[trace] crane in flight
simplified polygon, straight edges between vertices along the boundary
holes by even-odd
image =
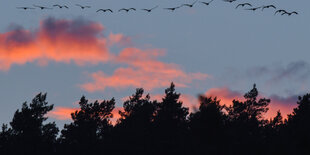
[[[43,6],[35,5],[34,5],[32,6],[37,7],[41,9],[41,10],[48,9],[53,9],[51,8]]]
[[[136,11],[136,9],[135,8],[131,8],[125,9],[127,8],[123,8],[119,10],[120,11],[118,12],[123,11],[129,12],[131,10]]]
[[[82,9],[89,8],[91,8],[91,6],[85,6],[78,4],[75,5],[78,6]]]
[[[207,6],[211,4],[210,3],[214,1],[215,0],[212,0],[208,2],[200,1],[200,3],[207,5]]]
[[[253,6],[249,3],[241,3],[243,4],[238,4],[235,9],[236,9],[241,6],[242,7],[248,6],[252,7]]]
[[[104,12],[108,12],[108,11],[112,13],[114,12],[110,9],[99,9],[95,12],[100,12],[100,11]]]
[[[185,6],[189,7],[193,7],[194,5],[198,0],[197,0],[191,4],[183,4],[179,7]]]
[[[65,5],[62,5],[56,4],[52,6],[55,7],[59,7],[60,9],[65,8],[67,8],[68,10],[69,7]]]
[[[29,9],[34,9],[36,8],[28,7],[15,7],[18,9],[28,10]]]
[[[145,11],[147,12],[150,12],[158,7],[159,6],[156,6],[150,9],[140,9]]]
[[[273,5],[266,5],[268,6],[263,6],[262,8],[262,12],[265,8],[272,8],[276,9],[277,8]]]

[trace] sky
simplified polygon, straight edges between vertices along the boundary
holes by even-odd
[[[240,99],[256,83],[261,97],[271,98],[270,111],[266,117],[273,117],[278,109],[285,115],[289,114],[296,105],[297,97],[309,92],[310,76],[310,41],[310,12],[308,8],[310,1],[306,0],[267,0],[238,0],[232,3],[225,2],[221,0],[215,0],[207,6],[197,2],[192,8],[182,7],[174,11],[170,11],[162,8],[177,7],[184,3],[194,3],[192,0],[79,0],[52,0],[44,1],[34,0],[22,1],[14,0],[8,1],[0,0],[0,6],[0,106],[0,123],[6,123],[10,122],[15,111],[20,108],[23,102],[30,102],[33,97],[40,92],[47,93],[47,99],[50,104],[54,104],[54,110],[48,114],[50,121],[56,121],[59,127],[71,121],[69,113],[78,108],[77,103],[83,94],[90,101],[110,99],[114,96],[117,100],[117,110],[121,109],[123,101],[129,96],[134,93],[136,88],[145,87],[145,92],[151,94],[151,99],[161,100],[165,90],[173,80],[176,85],[177,92],[181,93],[181,99],[186,107],[190,107],[192,111],[197,107],[197,94],[216,96],[221,99],[222,104],[230,105],[233,99]],[[275,9],[250,11],[240,7],[235,9],[238,3],[250,2],[254,7],[272,4],[279,9],[284,9],[288,11],[296,11],[300,14],[288,16],[274,15]],[[50,7],[54,9],[39,10],[39,8],[28,10],[17,9],[16,7],[33,7],[33,4]],[[118,12],[120,8],[136,7],[138,11]],[[95,12],[101,8],[110,8],[115,11],[111,13]],[[51,6],[55,4],[67,5],[70,9],[61,9]],[[89,5],[91,8],[81,10],[76,4]],[[150,8],[159,6],[150,13],[142,11],[143,8]]]

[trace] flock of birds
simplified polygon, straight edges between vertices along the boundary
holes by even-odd
[[[242,7],[243,8],[246,10],[257,11],[255,10],[261,9],[262,11],[265,9],[274,9],[275,11],[274,15],[278,14],[278,13],[282,15],[286,15],[290,16],[294,14],[298,15],[298,12],[294,11],[290,12],[286,10],[282,9],[278,9],[277,11],[277,7],[273,5],[266,5],[257,7],[253,7],[252,4],[248,3],[240,3],[242,4],[237,4],[235,8],[237,9]],[[62,5],[56,4],[51,7],[37,5],[33,5],[33,7],[17,7],[17,9],[21,9],[26,10],[35,9],[37,8],[42,10],[47,9],[52,9],[56,7],[56,8],[63,9],[68,9],[70,8],[66,5]],[[163,9],[167,10],[174,11],[182,7],[187,7],[191,8],[195,6],[197,4],[198,0],[197,0],[192,3],[187,3],[180,5],[176,7],[164,8]],[[122,12],[137,11],[137,9],[135,8],[122,8],[118,10],[118,12]],[[111,9],[106,9],[100,8],[102,9],[99,9],[95,12],[108,12],[112,13],[115,12]],[[152,8],[144,8],[140,10],[147,12],[150,12],[159,7],[160,6],[156,6]],[[212,0],[207,2],[203,1],[199,1],[199,3],[200,3],[207,6],[211,4],[214,0]],[[75,6],[80,8],[83,9],[91,8],[91,6],[88,6],[77,4]],[[232,3],[236,1],[237,0],[224,0],[222,1]],[[244,7],[249,7],[247,8]]]

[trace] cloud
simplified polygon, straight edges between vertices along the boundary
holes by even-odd
[[[247,70],[246,73],[249,77],[253,78],[254,77],[262,77],[267,76],[269,83],[282,82],[280,81],[287,80],[299,80],[304,81],[309,79],[310,75],[310,64],[304,61],[295,61],[290,63],[285,66],[281,65],[265,66],[254,67]]]
[[[47,114],[47,116],[58,120],[72,120],[71,117],[71,113],[73,113],[78,110],[79,110],[79,108],[65,107],[64,107],[58,106],[60,107],[55,107],[55,109],[51,111]],[[115,107],[113,111],[112,110],[113,118],[111,118],[112,125],[113,123],[114,125],[119,118],[120,118],[119,111],[123,109],[122,107]]]
[[[242,101],[243,99],[243,94],[237,91],[230,90],[230,89],[226,87],[221,87],[223,88],[212,88],[208,90],[205,94],[206,96],[211,97],[209,96],[216,97],[222,102],[219,102],[223,105],[227,105],[228,106],[232,105],[232,102],[235,98],[235,100],[239,100]]]
[[[109,51],[109,47],[108,43],[113,44],[126,44],[130,42],[129,38],[125,37],[121,34],[111,34],[107,37],[104,36],[104,27],[100,24],[82,19],[66,20],[57,19],[50,17],[40,22],[39,28],[34,31],[27,30],[19,26],[15,26],[15,28],[4,33],[0,33],[0,70],[9,70],[11,66],[15,64],[22,65],[31,62],[37,62],[42,65],[47,65],[47,61],[51,61],[65,63],[69,63],[73,62],[78,65],[93,64],[103,63],[111,59],[113,56]]]
[[[55,109],[51,111],[46,115],[49,117],[54,118],[58,120],[71,120],[71,113],[73,113],[77,110],[80,110],[77,108],[61,107],[55,107]]]
[[[158,56],[162,56],[166,53],[164,51],[159,49],[143,50],[136,48],[126,48],[121,51],[119,55],[115,57],[115,62],[127,65],[127,67],[121,67],[116,69],[112,75],[108,75],[101,71],[96,72],[91,74],[90,76],[93,81],[88,83],[82,84],[81,88],[89,92],[103,91],[107,88],[122,89],[130,87],[137,88],[143,87],[147,90],[151,90],[157,88],[163,88],[169,86],[170,83],[173,82],[179,87],[186,87],[195,80],[204,80],[210,76],[203,73],[187,73],[181,69],[178,65],[171,63],[166,63],[158,60]]]
[[[33,31],[27,30],[21,27],[17,26],[5,33],[0,33],[0,71],[9,70],[12,65],[23,65],[27,63],[36,63],[41,66],[46,66],[51,61],[58,63],[73,63],[77,65],[112,63],[113,64],[122,65],[122,67],[116,68],[112,75],[108,75],[101,71],[90,73],[90,77],[92,81],[81,85],[81,88],[89,92],[103,91],[107,88],[120,89],[131,87],[143,87],[148,90],[158,88],[167,87],[173,81],[180,87],[186,87],[195,80],[205,80],[209,75],[202,73],[188,73],[182,70],[179,65],[171,63],[166,63],[159,60],[160,57],[165,55],[165,51],[160,49],[148,49],[144,50],[133,47],[129,48],[125,46],[132,46],[131,38],[120,34],[111,33],[107,36],[104,35],[104,26],[99,23],[89,21],[82,19],[69,20],[61,19],[56,19],[51,17],[41,21],[39,28]],[[124,47],[118,55],[114,55],[109,51],[110,47],[114,45]]]
[[[282,97],[277,95],[273,95],[267,96],[263,95],[259,95],[259,98],[269,98],[271,101],[269,105],[269,111],[265,114],[264,118],[271,118],[275,116],[276,116],[277,111],[280,110],[282,114],[282,115],[285,119],[289,113],[290,114],[297,105],[296,103],[297,101],[297,96],[295,95],[286,97]],[[232,102],[235,98],[235,100],[244,101],[243,93],[236,91],[234,91],[226,87],[221,87],[223,88],[212,88],[208,90],[205,94],[208,96],[211,96],[216,97],[221,100],[220,104],[229,106],[232,105]]]

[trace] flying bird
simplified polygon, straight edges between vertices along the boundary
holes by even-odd
[[[263,6],[262,8],[262,12],[265,8],[272,8],[276,9],[277,8],[273,5],[266,5],[268,6]]]
[[[59,7],[60,9],[65,8],[67,8],[68,10],[69,7],[65,5],[62,5],[56,4],[52,6],[55,7]]]
[[[191,4],[182,4],[181,7],[184,6],[193,7],[194,5],[198,0],[197,0]]]
[[[108,11],[112,13],[114,12],[110,9],[99,9],[95,12],[101,12],[99,11],[106,12]]]
[[[136,9],[135,8],[131,8],[127,9],[125,8],[123,8],[119,10],[120,11],[118,12],[123,11],[129,12],[131,10],[136,11]]]
[[[243,4],[238,4],[236,7],[236,9],[241,6],[241,7],[248,6],[252,7],[253,6],[249,3],[241,3]]]
[[[223,1],[231,3],[237,0],[223,0]]]
[[[284,13],[288,11],[284,10],[280,9],[282,10],[277,10],[274,15],[276,15],[278,13],[282,13],[283,12]]]
[[[210,2],[201,2],[203,1],[199,2],[206,5],[211,5],[209,4],[215,0],[211,0]]]
[[[79,4],[76,4],[77,7],[78,5],[81,9],[90,8],[92,7],[90,6],[83,6]]]
[[[148,12],[150,12],[154,9],[158,7],[159,6],[156,6],[150,9],[140,9]]]
[[[41,9],[41,10],[46,9],[53,9],[51,8],[37,5],[32,5],[35,7],[37,7]]]
[[[288,16],[292,16],[290,15],[294,14],[298,15],[299,14],[295,11],[291,12],[285,12],[280,15],[284,15],[287,14]]]
[[[174,11],[179,8],[180,8],[180,6],[178,7],[169,8],[165,8],[163,9]]]
[[[262,7],[255,7],[257,8],[253,8],[245,9],[246,10],[250,10],[255,11],[260,8]]]
[[[28,10],[29,9],[34,9],[36,8],[26,7],[15,7],[18,9]]]

